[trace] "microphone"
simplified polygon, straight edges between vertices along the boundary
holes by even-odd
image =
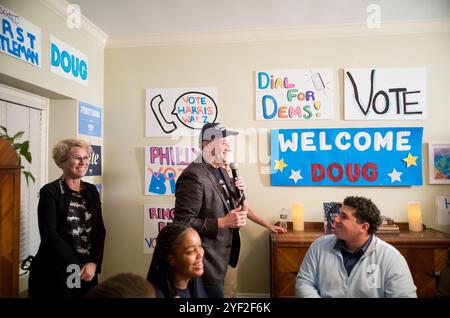
[[[232,173],[233,179],[233,181],[236,181],[238,177],[237,168],[237,164],[233,162],[231,163],[230,164],[230,168]],[[238,205],[242,205],[244,200],[244,196],[242,192],[238,189],[236,187],[236,200],[238,201]]]

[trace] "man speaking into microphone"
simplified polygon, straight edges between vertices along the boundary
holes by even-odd
[[[208,123],[203,126],[199,138],[200,147],[202,151],[201,155],[192,162],[181,174],[176,183],[174,222],[188,223],[201,235],[204,249],[204,273],[202,277],[206,293],[209,298],[224,298],[224,280],[228,264],[233,267],[237,266],[240,248],[239,228],[246,225],[247,209],[238,203],[236,191],[244,191],[243,182],[239,179],[234,183],[222,166],[227,163],[227,158],[230,152],[230,143],[229,136],[237,135],[239,132],[227,130],[221,123]]]

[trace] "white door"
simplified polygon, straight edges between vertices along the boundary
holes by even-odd
[[[14,136],[18,131],[23,131],[24,135],[15,142],[22,142],[29,140],[30,148],[30,152],[32,156],[32,161],[30,165],[23,157],[21,162],[23,169],[32,173],[35,179],[35,183],[31,180],[27,183],[23,174],[21,175],[20,218],[20,253],[19,266],[28,255],[35,255],[37,251],[40,241],[37,218],[37,214],[38,196],[41,186],[47,182],[46,163],[45,164],[46,152],[46,133],[47,129],[46,125],[46,116],[48,100],[20,91],[11,89],[4,86],[0,86],[0,125],[6,128],[9,136]],[[19,280],[19,292],[27,288],[26,283],[27,279]]]

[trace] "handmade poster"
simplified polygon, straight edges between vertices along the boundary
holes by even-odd
[[[271,129],[271,185],[276,186],[401,186],[422,185],[422,154],[421,150],[423,127],[381,127],[379,128],[344,128],[302,129]]]
[[[144,190],[146,195],[175,195],[175,189],[176,181],[181,173],[192,161],[199,156],[201,152],[197,147],[185,146],[147,146],[145,149],[145,188]]]
[[[201,87],[197,88],[158,88],[146,89],[146,137],[192,136],[198,134],[200,130],[205,123],[214,123],[218,115],[218,89],[215,87]]]
[[[450,196],[437,196],[435,199],[435,203],[437,211],[437,223],[440,225],[450,225]]]
[[[143,250],[144,254],[153,254],[156,243],[156,239],[160,231],[169,223],[173,222],[174,210],[174,206],[169,204],[161,204],[157,205],[144,205],[144,248]]]
[[[255,79],[256,87],[255,91],[256,111],[256,120],[300,120],[333,119],[333,74],[332,69],[289,69],[287,70],[259,70],[255,72]]]
[[[87,56],[56,37],[50,34],[50,68],[51,72],[65,78],[83,85],[88,86],[89,65]]]
[[[345,120],[421,120],[426,119],[426,68],[366,68],[362,69],[344,69],[344,88]]]
[[[0,52],[16,58],[37,67],[41,67],[41,29],[2,5],[0,5]]]

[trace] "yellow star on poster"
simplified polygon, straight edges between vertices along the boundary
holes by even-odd
[[[274,169],[276,170],[280,170],[278,171],[282,172],[284,168],[288,166],[288,165],[284,163],[284,159],[283,158],[280,160],[275,160],[274,159],[275,163]]]
[[[409,152],[407,157],[402,159],[402,160],[406,162],[407,166],[408,167],[413,166],[417,166],[416,159],[417,161],[418,156],[412,156]]]

